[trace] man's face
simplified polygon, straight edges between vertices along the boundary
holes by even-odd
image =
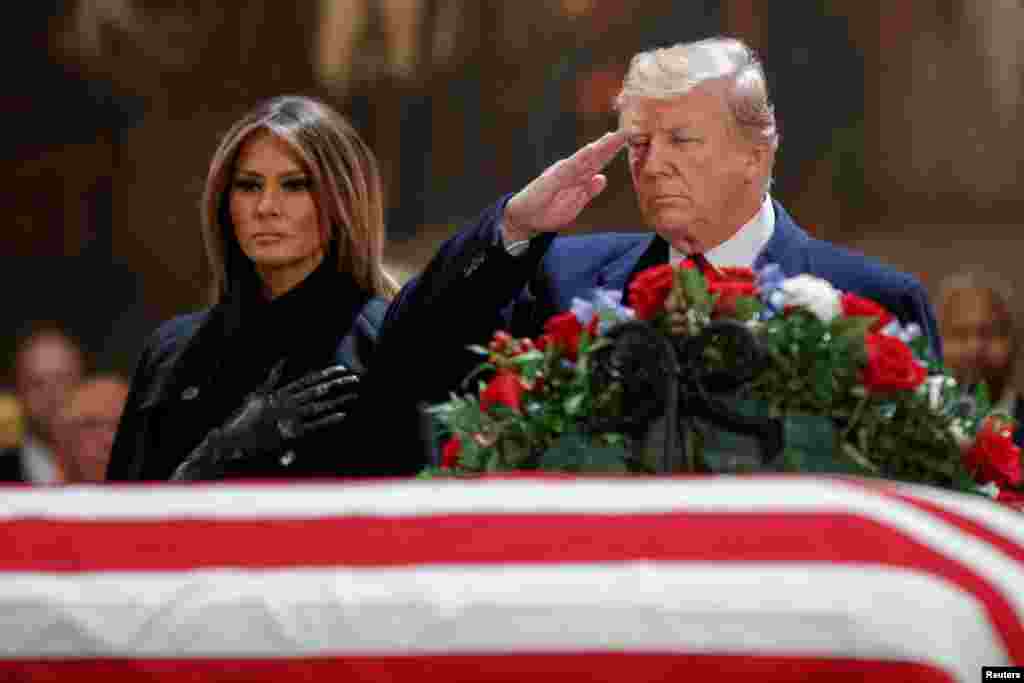
[[[55,334],[44,334],[32,340],[18,355],[15,374],[16,390],[24,409],[28,431],[50,442],[55,438],[58,417],[69,392],[82,378],[82,364],[79,352],[65,337]]]
[[[722,93],[723,83],[711,81],[697,86],[686,94],[667,101],[640,99],[629,104],[620,115],[620,127],[627,131],[631,174],[640,209],[647,224],[678,249],[685,252],[707,251],[730,237],[757,212],[763,197],[764,151],[742,138],[735,125]]]
[[[60,453],[66,479],[70,483],[104,481],[116,430],[127,398],[128,388],[122,381],[110,379],[94,379],[84,383],[72,392],[62,415],[60,431],[62,435]]]
[[[959,381],[969,384],[985,381],[991,392],[1000,393],[1007,382],[1012,362],[1013,348],[1010,323],[1006,312],[1001,310],[988,289],[961,289],[953,293],[946,302],[941,313],[941,331],[943,339],[945,362]],[[992,395],[993,400],[999,399],[998,395]]]

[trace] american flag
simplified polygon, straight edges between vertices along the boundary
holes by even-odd
[[[985,499],[924,487],[852,478],[753,475],[673,478],[507,477],[472,480],[179,484],[4,489],[0,495],[0,681],[425,681],[864,681],[978,681],[983,666],[1024,665],[1024,515]]]

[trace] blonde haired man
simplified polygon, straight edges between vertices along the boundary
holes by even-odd
[[[919,324],[938,356],[941,348],[931,307],[919,281],[878,261],[810,237],[768,192],[779,135],[762,65],[750,47],[733,38],[713,38],[640,53],[633,58],[616,102],[620,127],[549,167],[519,192],[494,204],[473,224],[446,242],[422,276],[408,283],[392,306],[384,334],[402,327],[405,318],[429,316],[440,333],[420,355],[432,359],[424,391],[440,399],[479,359],[462,351],[467,343],[485,343],[496,328],[521,336],[536,336],[549,316],[569,308],[573,299],[600,287],[626,291],[635,274],[648,267],[700,255],[714,267],[778,265],[786,276],[806,273],[826,279],[839,288],[878,301],[903,322]],[[605,233],[575,236],[557,236],[608,183],[601,170],[626,146],[632,183],[648,232]]]

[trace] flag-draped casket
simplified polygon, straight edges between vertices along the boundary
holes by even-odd
[[[982,666],[1024,664],[1024,516],[985,499],[881,481],[791,476],[721,476],[684,478],[512,477],[472,480],[212,484],[4,489],[0,494],[0,680],[189,681],[193,680],[502,681],[808,680],[978,681]]]

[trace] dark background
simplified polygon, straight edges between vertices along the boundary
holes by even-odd
[[[916,272],[929,286],[962,262],[980,263],[1017,283],[1023,194],[1019,185],[1024,149],[1022,106],[1024,50],[1014,30],[1024,24],[1024,9],[960,0],[914,3],[781,1],[575,0],[423,0],[416,58],[399,69],[390,63],[388,31],[376,0],[363,0],[369,19],[358,39],[348,79],[339,83],[324,74],[317,48],[327,0],[221,2],[130,0],[22,3],[0,30],[9,83],[0,96],[5,125],[3,174],[8,222],[0,243],[6,334],[0,337],[5,370],[16,331],[29,319],[59,319],[81,338],[97,368],[130,371],[143,338],[162,320],[204,304],[206,281],[199,231],[199,201],[208,160],[222,133],[259,99],[288,92],[320,96],[349,115],[381,159],[389,191],[388,264],[402,280],[422,266],[442,239],[500,194],[515,190],[548,164],[616,125],[609,106],[629,57],[641,49],[721,33],[743,36],[764,55],[782,132],[773,192],[809,230]],[[582,216],[575,230],[640,228],[624,161],[610,167],[610,188]]]

